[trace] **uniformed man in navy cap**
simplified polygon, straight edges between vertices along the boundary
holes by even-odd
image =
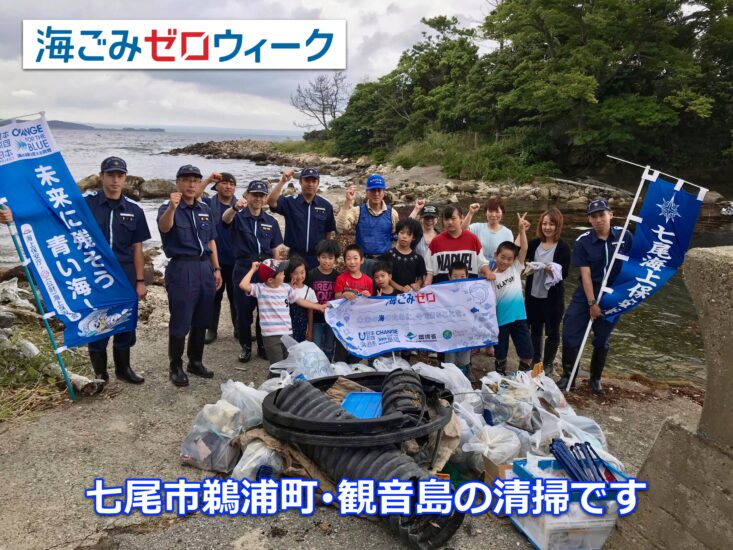
[[[202,361],[206,331],[210,322],[215,291],[221,286],[222,282],[215,241],[217,234],[210,207],[196,198],[200,191],[202,173],[196,166],[186,165],[179,168],[176,177],[177,192],[170,193],[170,198],[161,205],[157,218],[165,255],[171,259],[166,269],[165,280],[170,312],[169,335],[170,380],[177,386],[188,386],[188,377],[181,367],[186,335],[189,334],[187,352],[189,373],[206,378],[213,378],[213,373],[204,366]]]
[[[93,190],[84,194],[85,199],[105,238],[108,242],[127,277],[140,299],[145,299],[147,292],[144,277],[144,260],[142,243],[151,237],[150,233],[142,208],[135,202],[123,194],[127,173],[127,164],[122,158],[112,156],[102,161],[99,175],[102,183],[101,190]],[[144,378],[133,371],[130,365],[130,350],[137,340],[135,331],[115,334],[113,338],[113,357],[116,378],[135,384],[144,383]],[[110,338],[104,338],[88,344],[88,352],[96,375],[107,382],[107,346]]]
[[[137,203],[123,195],[127,172],[126,162],[118,157],[108,157],[101,164],[100,177],[102,185],[101,192],[97,190],[90,191],[84,194],[85,200],[128,279],[140,299],[145,299],[147,290],[144,279],[144,262],[142,243],[151,237],[143,211]],[[133,371],[130,365],[130,348],[136,343],[136,334],[134,330],[129,332],[115,334],[113,338],[113,357],[116,378],[135,384],[144,383],[144,378]],[[95,375],[106,382],[110,379],[107,370],[107,351],[109,337],[92,342],[88,346],[88,351]],[[6,207],[0,214],[0,222],[7,223],[12,221],[12,211]]]
[[[231,321],[234,328],[234,337],[238,338],[236,318],[236,312],[233,293],[234,289],[232,278],[235,257],[233,253],[231,231],[223,224],[222,215],[227,209],[233,207],[237,201],[235,194],[236,188],[236,179],[230,172],[213,173],[209,179],[216,179],[212,176],[219,176],[211,189],[217,193],[213,197],[203,196],[202,201],[209,205],[217,231],[216,241],[218,258],[222,276],[222,286],[217,290],[214,300],[211,323],[206,335],[205,343],[210,344],[217,339],[222,300],[225,290],[228,298]]]
[[[249,183],[244,198],[238,200],[236,204],[223,213],[222,221],[231,231],[233,253],[235,260],[233,279],[239,338],[241,349],[239,356],[239,362],[247,362],[251,360],[252,340],[250,327],[253,319],[253,312],[257,305],[257,300],[240,289],[239,284],[244,277],[248,273],[253,262],[275,257],[276,248],[284,242],[276,219],[262,210],[269,190],[266,183],[260,180],[254,180]],[[258,355],[264,356],[264,345],[261,340],[262,336],[258,334]]]
[[[320,179],[320,175],[318,169],[311,167],[305,167],[299,175],[299,182],[301,189],[300,194],[289,196],[281,196],[282,188],[293,176],[293,170],[284,171],[279,181],[275,186],[269,196],[267,202],[272,212],[280,213],[286,219],[284,243],[289,247],[289,256],[299,255],[307,262],[309,270],[316,267],[318,262],[315,250],[317,245],[321,240],[332,237],[336,230],[336,224],[331,203],[323,197],[317,195]]]
[[[601,284],[608,269],[618,241],[622,233],[622,227],[611,227],[613,214],[606,200],[600,198],[588,203],[587,212],[592,229],[581,234],[576,240],[572,255],[571,263],[580,270],[580,285],[574,293],[564,317],[563,326],[562,376],[557,385],[562,389],[566,389],[589,320],[593,319],[593,352],[591,360],[589,385],[594,394],[604,394],[600,381],[607,357],[611,333],[618,318],[611,321],[604,318],[598,302]],[[631,248],[632,238],[630,233],[626,232],[618,253],[626,254]],[[612,284],[621,269],[621,262],[616,261],[608,278],[607,285]]]

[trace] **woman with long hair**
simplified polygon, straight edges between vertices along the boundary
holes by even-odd
[[[526,262],[535,262],[535,269],[527,278],[525,290],[525,302],[528,322],[530,327],[534,351],[533,364],[542,361],[546,375],[550,376],[553,371],[553,363],[560,344],[560,326],[564,312],[564,280],[567,276],[571,257],[571,248],[561,237],[563,222],[563,216],[559,209],[552,207],[541,214],[536,232],[537,237],[529,242]],[[543,330],[545,334],[544,351],[541,354]]]

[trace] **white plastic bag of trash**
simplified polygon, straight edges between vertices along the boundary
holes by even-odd
[[[270,378],[266,380],[260,386],[258,390],[262,392],[269,393],[282,388],[293,383],[293,378],[291,374],[286,371],[281,371],[279,377]]]
[[[288,353],[288,357],[270,366],[270,371],[274,373],[284,370],[290,373],[296,378],[301,373],[307,380],[334,375],[334,371],[328,359],[323,351],[315,344],[307,340],[299,343],[289,335],[285,335],[280,338]]]
[[[593,419],[575,414],[569,406],[569,410],[561,412],[559,417],[552,414],[542,409],[539,409],[542,424],[540,429],[530,436],[532,447],[532,452],[544,455],[549,454],[549,445],[554,438],[560,438],[568,445],[580,442],[589,442],[601,458],[620,471],[624,471],[623,463],[608,451],[605,435],[600,427]]]
[[[462,448],[464,452],[479,452],[488,459],[497,464],[505,464],[518,457],[521,449],[521,443],[517,435],[508,429],[498,426],[484,426],[481,431],[477,434],[467,443],[463,444]]]
[[[240,409],[221,398],[216,404],[208,404],[198,413],[188,434],[181,445],[180,457],[183,462],[201,469],[229,473],[236,463],[239,456],[239,449],[230,445],[232,439],[241,432],[241,413]]]
[[[454,402],[460,403],[469,408],[474,412],[479,413],[483,410],[481,399],[478,391],[473,389],[471,383],[465,375],[452,363],[442,363],[441,367],[436,367],[420,362],[412,365],[412,369],[419,374],[443,383],[448,390],[450,390],[454,397]]]
[[[397,356],[394,353],[389,356],[382,356],[374,360],[373,362],[374,370],[382,372],[387,372],[398,369],[409,370],[411,367],[409,362],[401,357]]]
[[[475,413],[472,408],[463,404],[454,401],[453,406],[454,412],[458,420],[460,427],[460,441],[450,458],[449,462],[458,468],[458,470],[466,474],[479,474],[483,469],[483,460],[480,452],[463,452],[463,445],[469,442],[480,433],[483,428],[487,425],[482,415]]]
[[[238,480],[247,479],[251,481],[255,481],[262,478],[269,478],[278,479],[282,473],[283,463],[279,454],[265,445],[261,440],[253,440],[244,448],[242,456],[232,472],[231,477]]]
[[[237,407],[241,412],[241,422],[244,429],[259,425],[262,423],[262,403],[267,393],[246,385],[238,381],[230,380],[221,385],[222,399]]]

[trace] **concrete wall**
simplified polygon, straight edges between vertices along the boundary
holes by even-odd
[[[733,246],[690,250],[684,266],[685,281],[698,312],[704,342],[707,367],[706,397],[697,430],[684,426],[673,418],[665,422],[637,478],[649,482],[649,491],[641,496],[637,510],[632,515],[618,520],[617,528],[604,547],[612,549],[642,548],[687,549],[720,549],[733,547]]]

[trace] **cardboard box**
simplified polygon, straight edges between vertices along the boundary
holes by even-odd
[[[513,465],[512,463],[500,464],[495,463],[484,456],[484,482],[493,487],[494,480],[498,478],[503,479],[507,479],[506,475],[508,471],[512,471]]]

